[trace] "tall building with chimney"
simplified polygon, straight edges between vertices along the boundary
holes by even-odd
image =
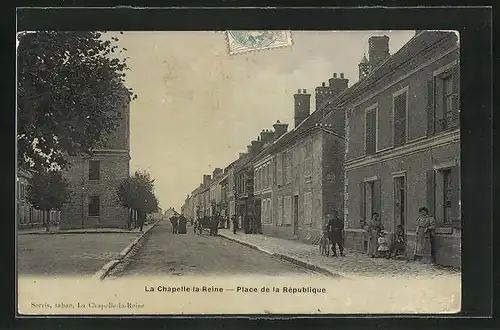
[[[334,73],[327,85],[323,83],[315,89],[316,95],[316,110],[311,113],[310,99],[311,95],[305,90],[299,90],[294,96],[294,128],[286,133],[287,126],[280,130],[281,134],[266,148],[253,159],[255,205],[258,210],[255,221],[260,224],[262,233],[268,235],[298,239],[305,242],[314,242],[320,235],[327,216],[336,210],[342,215],[343,207],[343,169],[345,140],[344,133],[344,121],[345,115],[344,110],[330,106],[331,101],[343,93],[348,87],[348,82],[343,73]]]
[[[389,39],[384,37],[373,37],[369,39],[370,55],[369,61],[371,72],[353,86],[337,101],[337,105],[347,109],[346,129],[348,138],[346,153],[345,210],[345,246],[361,251],[367,251],[368,239],[364,228],[374,213],[380,214],[386,233],[394,233],[399,224],[405,231],[406,251],[410,257],[414,251],[419,208],[426,207],[437,222],[433,240],[433,252],[436,263],[459,268],[461,264],[460,157],[460,104],[459,100],[460,80],[460,66],[458,37],[454,32],[420,31],[393,55],[389,57]]]
[[[114,133],[110,134],[105,143],[90,156],[72,157],[70,169],[64,172],[64,177],[68,180],[71,193],[70,201],[61,209],[60,224],[61,229],[106,227],[123,228],[128,227],[129,210],[121,205],[118,199],[117,190],[120,183],[129,176],[130,168],[130,101],[127,94],[125,105],[120,108],[120,116],[118,126]]]

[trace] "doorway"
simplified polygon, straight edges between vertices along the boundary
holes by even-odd
[[[294,235],[297,236],[298,234],[298,195],[294,195],[293,198],[293,225]]]
[[[261,232],[261,222],[262,224],[261,215],[261,199],[256,199],[254,203],[254,225],[252,229],[253,233],[260,234]]]
[[[405,230],[406,228],[406,221],[405,217],[406,213],[405,199],[406,195],[406,187],[405,176],[394,177],[394,230],[398,225],[402,225]]]

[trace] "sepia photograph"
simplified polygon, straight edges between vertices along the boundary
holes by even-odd
[[[165,315],[194,314],[220,315],[283,314],[457,314],[461,307],[461,280],[460,35],[456,30],[359,30],[353,31],[231,30],[227,31],[26,31],[17,33],[17,110],[16,225],[17,307],[19,315]]]

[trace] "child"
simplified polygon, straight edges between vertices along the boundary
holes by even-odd
[[[388,253],[389,249],[388,243],[385,232],[381,231],[380,232],[378,240],[378,254],[379,256],[383,256]]]
[[[387,258],[390,259],[394,251],[394,256],[397,257],[399,252],[403,252],[405,249],[404,229],[402,225],[398,225],[396,229],[396,231],[394,240],[391,245]]]

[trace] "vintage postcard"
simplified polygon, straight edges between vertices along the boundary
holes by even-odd
[[[97,32],[34,31],[17,34],[17,300],[18,316],[75,315],[179,315],[208,314],[236,315],[458,313],[461,307],[460,69],[460,39],[455,31],[283,31],[132,32]]]

